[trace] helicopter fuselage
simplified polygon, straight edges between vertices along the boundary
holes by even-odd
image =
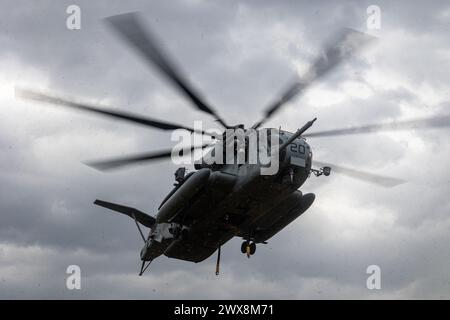
[[[141,259],[152,260],[162,254],[172,258],[198,262],[207,258],[219,247],[235,236],[241,237],[258,243],[266,241],[309,208],[314,200],[314,195],[304,195],[298,190],[308,177],[311,169],[312,154],[310,146],[300,137],[291,142],[279,155],[279,168],[277,173],[272,175],[261,175],[260,164],[226,164],[221,166],[200,164],[197,171],[189,174],[181,181],[175,187],[159,208],[156,218],[156,224],[152,229],[148,242],[141,252]],[[280,131],[280,143],[286,141],[293,133]]]

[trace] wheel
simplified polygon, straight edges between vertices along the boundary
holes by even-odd
[[[250,255],[253,255],[256,251],[256,244],[253,242],[252,242],[249,244],[250,248]]]
[[[241,251],[244,255],[245,254],[247,249],[246,249],[248,245],[248,242],[246,241],[244,241],[241,246]]]

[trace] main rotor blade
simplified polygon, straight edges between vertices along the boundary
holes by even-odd
[[[366,172],[344,167],[339,166],[323,162],[313,160],[313,165],[319,167],[323,167],[327,166],[332,168],[331,174],[334,172],[349,176],[353,178],[375,184],[385,187],[393,187],[407,182],[401,179],[383,176]]]
[[[153,119],[151,118],[122,111],[115,111],[97,107],[92,105],[79,103],[54,96],[26,89],[15,88],[16,96],[24,99],[68,107],[73,109],[85,111],[100,115],[135,123],[164,130],[169,130],[184,129],[192,132],[196,132],[204,134],[209,134],[201,130],[195,130],[189,127]]]
[[[384,132],[401,130],[416,129],[426,129],[437,128],[450,127],[450,115],[445,115],[447,116],[442,116],[426,118],[417,119],[406,121],[396,121],[389,123],[379,124],[375,124],[337,129],[308,133],[301,136],[305,137],[322,137],[331,136],[348,135],[368,133],[377,132]]]
[[[100,171],[105,171],[122,168],[126,166],[134,165],[159,159],[170,158],[172,155],[173,149],[166,149],[168,150],[155,151],[144,153],[137,154],[113,159],[98,161],[86,162],[85,164],[96,169]],[[195,146],[188,148],[180,149],[177,153],[181,156],[185,155],[191,152],[196,149],[205,148],[212,144],[205,144],[201,146]]]
[[[252,126],[252,128],[258,128],[265,122],[277,111],[283,106],[301,93],[313,83],[323,77],[335,68],[345,60],[349,58],[375,39],[373,36],[350,29],[342,29],[336,36],[334,41],[324,48],[323,54],[318,57],[303,77],[294,81],[281,96],[266,108],[264,116],[261,120]]]
[[[116,33],[129,44],[148,62],[154,66],[171,81],[174,86],[179,90],[193,103],[196,108],[213,116],[227,129],[227,126],[223,119],[219,117],[215,111],[201,99],[199,95],[182,75],[179,70],[160,46],[155,36],[153,36],[149,30],[144,28],[137,13],[128,13],[109,17],[105,19]]]

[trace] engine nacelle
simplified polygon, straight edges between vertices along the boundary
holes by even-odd
[[[268,220],[269,219],[273,221],[263,229],[258,231],[255,235],[255,242],[263,242],[269,239],[288,225],[292,222],[307,210],[311,206],[315,199],[315,195],[311,193],[303,195],[298,191],[290,196],[286,201],[279,206],[272,209],[267,216]]]
[[[192,198],[194,196],[208,183],[209,175],[210,177],[211,170],[205,168],[196,172],[189,177],[176,191],[161,207],[156,217],[156,223],[166,223],[170,221],[176,214],[180,210],[187,205]]]

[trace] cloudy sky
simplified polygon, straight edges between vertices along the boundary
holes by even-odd
[[[108,16],[131,11],[140,11],[191,80],[229,123],[253,124],[261,115],[263,108],[320,53],[321,47],[340,28],[349,27],[378,36],[377,44],[342,66],[271,119],[266,125],[293,131],[317,115],[315,130],[446,114],[450,114],[450,6],[448,1],[233,1],[26,1],[0,0],[0,270],[0,298],[140,298],[147,299],[274,298],[298,299],[395,298],[450,298],[450,174],[448,168],[450,153],[449,131],[445,129],[310,139],[316,159],[405,179],[409,182],[389,190],[337,175],[310,179],[302,187],[302,191],[316,193],[316,201],[309,211],[257,250],[256,255],[248,259],[240,253],[240,239],[234,239],[223,247],[221,276],[214,276],[215,256],[197,264],[160,257],[143,277],[137,277],[142,242],[131,220],[94,206],[92,202],[97,198],[129,205],[154,214],[161,200],[171,188],[175,166],[167,161],[106,174],[82,165],[83,161],[171,146],[169,133],[106,120],[57,108],[16,100],[13,87],[18,85],[46,90],[191,126],[195,120],[205,120],[205,125],[214,126],[212,119],[192,109],[190,105],[107,29],[101,19]],[[81,266],[81,290],[66,290],[66,267],[73,264]],[[81,9],[81,30],[68,30],[66,7],[76,3]],[[366,269],[370,264],[381,267],[381,290],[368,290]],[[367,30],[367,6],[377,4],[381,10],[381,30]]]

